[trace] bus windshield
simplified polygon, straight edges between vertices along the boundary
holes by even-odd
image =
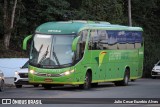
[[[39,34],[35,34],[33,40],[32,47],[30,55],[30,64],[36,66],[47,68],[51,68],[64,67],[70,66],[73,62],[74,51],[73,53],[71,48],[73,40],[74,40],[75,36],[76,35],[49,35]]]

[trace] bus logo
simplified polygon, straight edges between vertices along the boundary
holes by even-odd
[[[108,52],[103,51],[101,53],[100,51],[99,58],[99,67],[100,67],[103,61],[104,57],[107,53]]]

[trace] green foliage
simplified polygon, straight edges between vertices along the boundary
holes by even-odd
[[[25,36],[29,34],[33,34],[36,27],[45,22],[51,21],[68,20],[96,20],[107,21],[114,24],[119,24],[128,25],[128,7],[127,0],[18,0],[18,2],[16,10],[16,14],[13,32],[12,31],[11,44],[10,49],[16,52],[9,52],[8,54],[4,54],[0,53],[0,57],[11,57],[22,56],[26,57],[26,54],[19,54],[22,50],[22,42]],[[160,31],[160,19],[159,21],[160,16],[159,11],[160,13],[160,0],[131,0],[132,2],[132,18],[133,26],[139,26],[143,28],[144,30],[145,48],[144,71],[144,76],[150,76],[150,72],[155,63],[159,60],[160,60],[160,35],[159,37]],[[0,45],[1,49],[0,52],[3,48],[3,40],[2,42],[3,34],[3,0],[0,0]],[[13,0],[10,0],[10,4],[12,4]],[[10,9],[9,10],[11,11],[11,7],[9,7]]]
[[[3,37],[2,34],[3,36],[3,22],[2,21],[3,17],[2,8],[3,10],[2,5],[2,0],[0,3],[0,39],[4,38]]]

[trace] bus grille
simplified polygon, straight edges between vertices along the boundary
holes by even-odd
[[[49,77],[60,77],[62,75],[58,74],[54,74],[44,73],[36,73],[38,74],[34,74],[38,76]]]

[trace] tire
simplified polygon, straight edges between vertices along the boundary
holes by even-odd
[[[157,77],[156,76],[152,76],[152,79],[156,79]]]
[[[98,85],[98,83],[91,83],[91,87],[97,87]]]
[[[129,81],[130,75],[129,71],[127,70],[126,69],[123,80],[122,81],[118,81],[114,82],[116,86],[127,86]]]
[[[39,87],[39,84],[35,84],[37,85],[32,85],[35,87]]]
[[[156,79],[157,77],[156,76],[152,76],[153,75],[157,75],[157,72],[152,72],[151,76],[152,79]]]
[[[2,81],[1,79],[0,87],[0,91],[4,91],[5,84],[3,79]]]
[[[45,84],[41,86],[45,87],[43,88],[47,90],[52,88],[52,85],[48,84]]]
[[[131,79],[131,82],[135,82],[136,80],[135,79]]]
[[[22,88],[22,85],[15,85],[17,89],[18,88]]]
[[[92,78],[91,73],[87,72],[85,78],[84,84],[79,85],[80,88],[86,90],[91,88],[91,82]]]

